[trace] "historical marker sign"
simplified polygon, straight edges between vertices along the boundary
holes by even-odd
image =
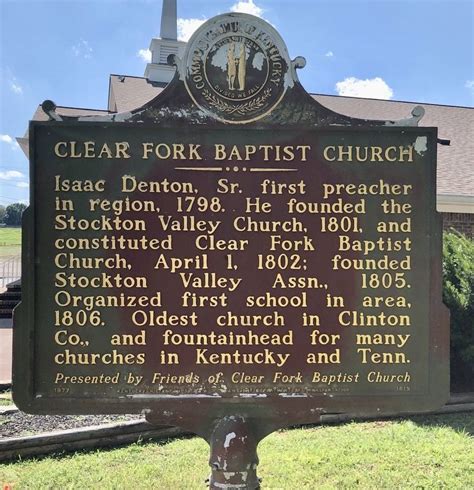
[[[77,413],[151,411],[154,421],[191,427],[209,438],[218,421],[232,414],[256,422],[255,440],[279,426],[316,420],[324,410],[375,413],[431,409],[443,404],[448,394],[446,323],[440,295],[440,224],[435,211],[436,129],[428,128],[385,126],[341,119],[345,124],[264,124],[268,114],[280,121],[290,109],[283,96],[308,101],[293,74],[286,51],[274,30],[260,20],[244,15],[218,17],[193,36],[186,56],[185,83],[174,81],[181,98],[186,92],[201,113],[192,124],[147,123],[146,112],[129,115],[130,122],[51,121],[30,125],[32,197],[26,220],[24,299],[15,317],[15,398],[21,409],[42,413]],[[153,118],[163,109],[151,107]]]
[[[430,246],[432,222],[435,138],[434,130],[389,128],[370,130],[332,129],[310,130],[201,130],[196,132],[131,125],[53,122],[32,124],[31,133],[36,148],[32,164],[35,266],[31,272],[35,294],[32,301],[35,355],[33,363],[36,400],[74,398],[79,409],[81,401],[122,398],[140,406],[145,398],[163,395],[205,395],[218,397],[304,395],[373,396],[430,394]]]

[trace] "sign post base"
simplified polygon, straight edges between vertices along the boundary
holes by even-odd
[[[209,481],[209,488],[213,490],[232,489],[254,490],[260,488],[260,480],[257,476],[256,470],[258,465],[257,447],[259,440],[255,435],[246,419],[241,416],[226,416],[219,421],[211,434],[210,443],[210,457],[209,462],[211,469],[211,473]]]

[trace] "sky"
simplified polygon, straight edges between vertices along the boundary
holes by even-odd
[[[472,107],[474,102],[474,0],[178,0],[178,37],[186,41],[194,30],[208,18],[229,11],[245,12],[261,17],[276,27],[286,43],[291,57],[304,56],[308,65],[298,73],[302,85],[311,93],[364,97]],[[107,107],[109,74],[143,76],[149,54],[148,48],[152,37],[159,37],[162,1],[154,0],[0,0],[0,205],[29,201],[28,161],[14,138],[23,135],[36,108],[44,99],[53,99],[57,105],[103,109]]]

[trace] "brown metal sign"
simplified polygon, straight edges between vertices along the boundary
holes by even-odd
[[[434,224],[435,132],[429,129],[348,129],[290,130],[202,129],[195,131],[164,129],[144,125],[52,122],[31,124],[31,135],[35,150],[32,161],[33,204],[30,219],[34,233],[27,281],[34,292],[21,306],[31,310],[33,394],[31,407],[61,407],[74,398],[74,410],[101,410],[120,401],[123,410],[149,408],[167,396],[249,400],[316,397],[319,407],[330,409],[355,397],[365,409],[414,408],[415,399],[424,407],[432,396],[437,404],[446,394],[433,365],[432,350],[436,336],[430,331],[433,291],[432,255]]]
[[[222,455],[233,453],[226,475],[214,471],[211,483],[239,485],[245,476],[249,489],[257,481],[255,470],[250,478],[244,468],[257,466],[255,446],[262,437],[279,427],[319,420],[321,413],[345,411],[367,414],[429,410],[440,406],[448,399],[448,326],[446,310],[441,303],[441,225],[435,209],[436,167],[436,129],[415,127],[424,110],[415,107],[412,118],[399,122],[350,119],[332,112],[313,101],[297,81],[295,68],[305,65],[300,58],[291,61],[277,32],[261,20],[239,13],[212,19],[192,36],[184,61],[174,59],[178,74],[161,96],[133,113],[66,121],[56,114],[52,103],[42,105],[53,121],[30,124],[31,205],[25,214],[23,300],[15,312],[14,363],[14,397],[21,410],[37,413],[99,413],[144,411],[153,423],[180,425],[210,440],[212,469],[220,472]]]

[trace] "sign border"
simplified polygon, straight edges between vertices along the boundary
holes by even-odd
[[[428,226],[430,242],[429,258],[430,262],[429,319],[429,380],[426,393],[417,396],[409,393],[367,396],[334,393],[330,398],[326,394],[272,395],[265,397],[238,396],[225,398],[211,395],[134,395],[133,400],[125,395],[121,397],[48,397],[36,396],[34,388],[35,328],[34,322],[36,274],[35,237],[37,233],[35,219],[36,211],[32,204],[24,213],[23,226],[22,264],[24,273],[22,279],[23,299],[14,312],[13,366],[14,401],[21,410],[37,414],[93,414],[146,412],[155,414],[154,424],[156,420],[178,426],[180,420],[189,427],[191,418],[200,420],[199,412],[208,418],[221,417],[229,413],[242,413],[254,419],[271,417],[282,421],[281,426],[315,421],[321,412],[329,413],[348,412],[365,416],[433,410],[446,402],[449,396],[449,311],[442,302],[442,272],[441,268],[442,230],[440,213],[431,212]],[[436,172],[437,128],[425,127],[344,127],[322,126],[308,127],[308,131],[329,130],[334,132],[391,133],[424,133],[429,135],[430,170],[431,174],[428,207],[436,210]],[[30,126],[30,202],[35,203],[36,127],[81,127],[106,126],[114,127],[115,123],[91,122],[31,121]],[[160,129],[153,124],[120,123],[126,127]],[[239,128],[240,131],[274,131],[278,128],[254,128],[247,126]],[[203,130],[230,131],[224,127],[207,127]],[[186,129],[176,127],[176,131]],[[195,126],[192,131],[200,131]]]

